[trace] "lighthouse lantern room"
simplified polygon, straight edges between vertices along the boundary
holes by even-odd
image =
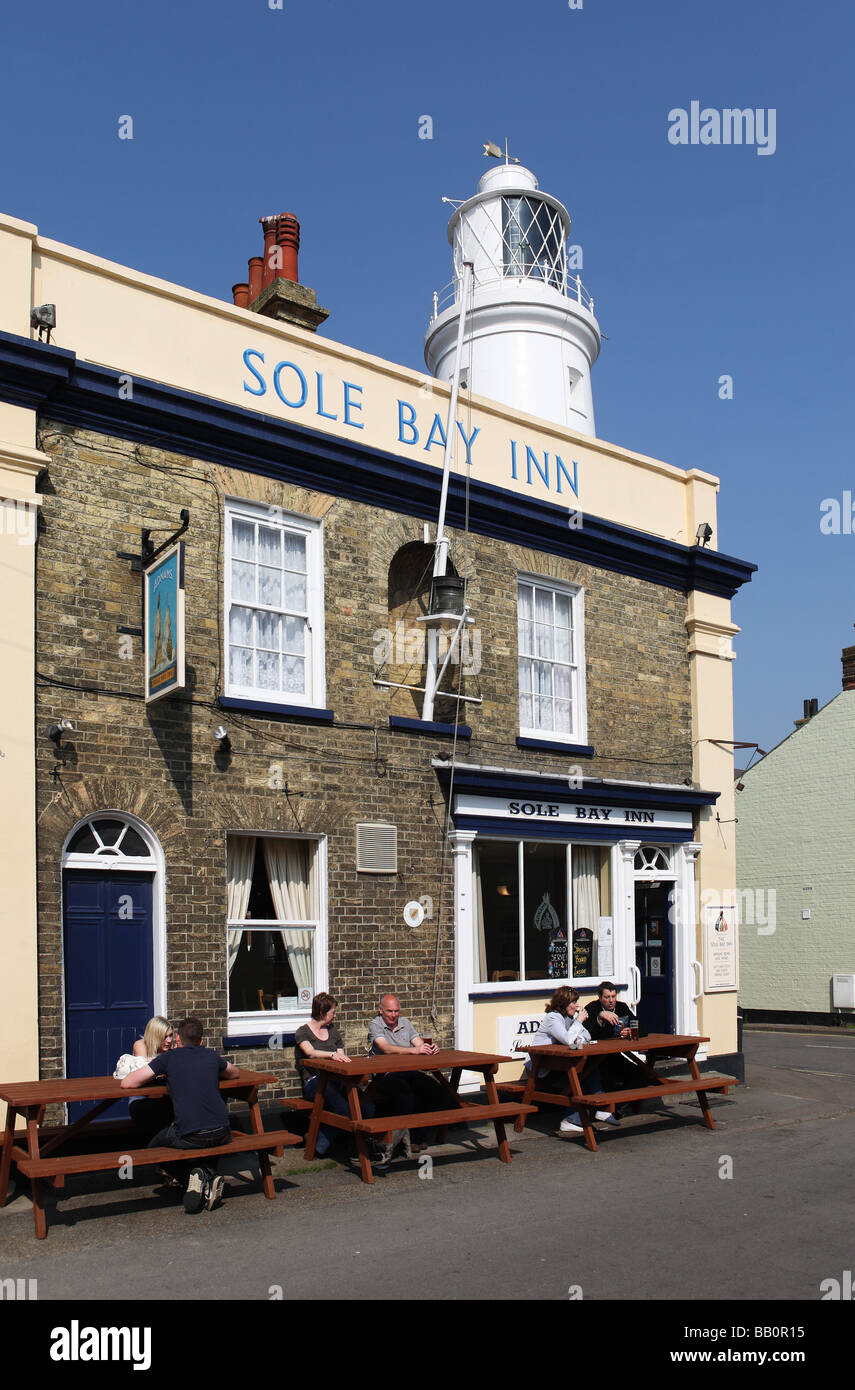
[[[557,199],[541,191],[533,172],[505,157],[504,163],[492,167],[481,177],[476,195],[457,206],[448,224],[448,237],[453,249],[454,280],[444,291],[434,296],[434,309],[425,340],[425,360],[433,376],[450,381],[454,375],[457,329],[462,306],[465,314],[462,359],[463,375],[471,391],[591,437],[595,432],[590,370],[600,350],[601,335],[592,300],[574,270],[568,267],[569,213]],[[465,263],[473,265],[469,303],[461,306]]]

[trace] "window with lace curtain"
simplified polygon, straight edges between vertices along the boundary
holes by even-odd
[[[227,837],[228,867],[228,907],[227,940],[229,1017],[231,1027],[247,1024],[247,1031],[256,1031],[259,1024],[307,1018],[314,994],[324,987],[325,976],[320,885],[321,847],[316,839],[232,834]]]
[[[319,706],[325,701],[322,554],[321,524],[313,519],[289,515],[276,507],[260,507],[249,503],[227,502],[225,527],[226,695],[274,703]]]
[[[523,576],[518,579],[518,651],[520,734],[555,742],[568,741],[582,742],[587,736],[584,645],[583,592],[579,587]]]

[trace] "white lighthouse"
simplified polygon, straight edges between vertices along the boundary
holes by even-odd
[[[434,311],[425,339],[425,359],[431,374],[440,379],[452,379],[465,262],[472,263],[472,292],[465,310],[462,362],[470,391],[593,437],[595,431],[590,372],[600,350],[601,336],[592,301],[568,261],[569,213],[557,199],[541,191],[533,172],[506,159],[488,170],[479,181],[477,194],[457,207],[448,223],[448,237],[453,249],[454,280],[445,292],[434,296]]]

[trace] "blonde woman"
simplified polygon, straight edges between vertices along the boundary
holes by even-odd
[[[154,1016],[148,1020],[142,1039],[135,1041],[131,1054],[122,1054],[113,1075],[120,1080],[144,1066],[157,1055],[170,1051],[175,1045],[174,1029],[167,1019],[161,1016]],[[153,1136],[173,1122],[174,1114],[171,1100],[167,1096],[147,1098],[140,1097],[131,1101],[129,1107],[130,1118],[147,1143]],[[171,1181],[172,1175],[163,1174]]]
[[[142,1039],[135,1042],[132,1052],[134,1057],[141,1057],[148,1061],[160,1053],[171,1050],[175,1043],[173,1026],[163,1016],[154,1016],[148,1022]]]

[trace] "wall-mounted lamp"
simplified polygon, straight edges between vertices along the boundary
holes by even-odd
[[[31,310],[30,327],[37,330],[39,340],[43,340],[41,335],[45,334],[44,342],[50,343],[51,332],[56,326],[56,305],[51,303],[36,306]]]
[[[707,522],[703,522],[698,526],[696,534],[696,540],[699,545],[706,546],[713,535],[713,529]]]
[[[224,753],[228,753],[231,749],[232,745],[227,731],[224,725],[220,724],[215,728],[213,736],[218,743],[218,747],[217,752]]]
[[[62,737],[64,733],[71,733],[75,732],[75,727],[72,721],[66,718],[61,718],[59,721],[48,726],[46,733],[48,738],[52,740],[58,747],[61,743]]]

